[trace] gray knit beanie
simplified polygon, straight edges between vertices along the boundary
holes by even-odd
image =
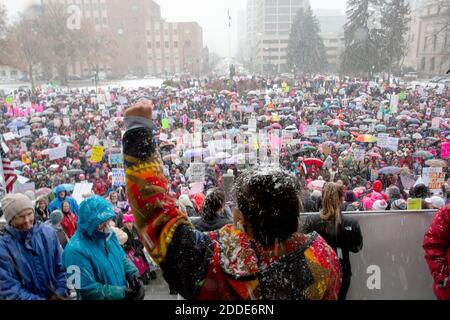
[[[34,207],[31,200],[24,194],[20,194],[8,194],[1,200],[1,204],[5,219],[8,225],[12,219],[18,214],[27,209],[32,209],[34,213]]]

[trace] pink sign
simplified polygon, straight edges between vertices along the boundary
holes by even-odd
[[[450,158],[450,142],[446,142],[441,145],[441,156],[443,159]]]

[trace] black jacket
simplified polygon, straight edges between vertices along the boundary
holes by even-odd
[[[196,229],[202,232],[208,232],[220,229],[224,226],[228,224],[232,224],[232,221],[227,217],[222,216],[218,216],[211,220],[207,220],[202,217],[198,219],[192,221],[193,224]]]
[[[359,222],[341,213],[341,223],[336,227],[334,222],[325,221],[321,219],[320,215],[312,215],[308,217],[302,228],[304,233],[310,233],[315,231],[322,236],[338,255],[341,263],[342,284],[339,296],[345,298],[347,292],[350,284],[351,274],[352,276],[349,254],[350,252],[357,253],[363,248],[363,239]],[[342,250],[342,254],[338,252]]]

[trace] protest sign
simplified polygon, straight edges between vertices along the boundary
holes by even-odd
[[[394,114],[398,112],[399,96],[394,94],[394,95],[391,96],[390,105],[390,110],[391,114]]]
[[[54,121],[54,126],[58,128],[61,127],[62,122],[61,121],[60,119],[54,119],[53,123]]]
[[[377,138],[377,146],[381,148],[387,148],[389,143],[389,136],[388,134],[380,133]]]
[[[25,129],[20,129],[19,132],[19,136],[22,137],[30,136],[31,135],[31,131],[30,128],[23,128]]]
[[[62,146],[56,148],[50,149],[48,149],[49,153],[49,157],[50,161],[53,161],[62,158],[66,157],[66,153],[67,147],[66,145],[62,145]]]
[[[424,183],[429,189],[429,190],[435,194],[439,194],[445,181],[445,174],[442,169],[441,167],[426,167],[428,168],[423,168],[422,177],[422,179]]]
[[[109,110],[105,109],[103,110],[102,111],[102,116],[106,118],[109,118],[110,116]]]
[[[90,160],[94,162],[101,162],[103,157],[104,149],[102,146],[94,146],[92,149],[92,154]]]
[[[48,136],[48,129],[46,128],[42,128],[41,131],[43,136],[46,137]]]
[[[365,150],[363,149],[356,149],[354,152],[354,157],[355,161],[363,161],[365,157]]]
[[[307,125],[309,126],[305,126],[304,131],[304,136],[317,136],[317,127],[313,125]]]
[[[6,154],[8,154],[10,150],[7,145],[3,142],[1,142],[1,146],[3,150],[5,153]]]
[[[413,176],[404,175],[400,175],[400,177],[403,187],[407,190],[408,190],[412,189],[416,181],[415,180],[413,177]]]
[[[123,155],[120,153],[118,154],[110,154],[109,157],[109,164],[112,165],[120,165],[124,163]]]
[[[437,129],[439,129],[440,125],[440,118],[438,117],[436,117],[432,119],[432,126],[430,127]]]
[[[35,191],[35,184],[34,182],[31,182],[22,184],[18,183],[14,184],[13,191],[15,193],[24,193],[27,191]]]
[[[251,132],[256,132],[257,130],[257,123],[255,118],[252,118],[248,120],[248,131]]]
[[[190,181],[195,182],[203,182],[205,177],[205,164],[203,163],[191,163],[189,168],[190,176]]]
[[[84,199],[84,195],[88,194],[92,192],[93,184],[94,183],[89,183],[85,182],[83,183],[76,183],[74,187],[74,191],[73,191],[71,196],[76,200],[78,204],[82,204],[81,203]]]
[[[28,150],[26,143],[22,142],[20,143],[21,147],[21,150],[25,152],[29,151]]]
[[[389,136],[388,141],[387,149],[389,149],[395,152],[399,151],[398,150],[399,140],[399,138],[390,137]]]
[[[409,198],[407,201],[407,210],[415,210],[413,211],[421,210],[422,208],[422,199],[418,198],[420,199],[413,198]]]
[[[112,182],[113,186],[125,186],[125,172],[123,168],[113,168],[112,171]]]
[[[162,119],[161,124],[162,122],[162,128],[164,129],[168,129],[169,127],[169,120],[167,118],[163,118],[165,119]]]
[[[65,117],[64,119],[63,117],[63,122],[64,126],[69,127],[70,127],[71,123],[70,122],[70,118]]]
[[[4,134],[3,135],[5,141],[10,141],[15,139],[15,137],[13,133],[12,132],[8,132]]]
[[[444,142],[446,143],[442,143],[441,148],[441,158],[446,159],[446,158],[450,158],[450,142]]]

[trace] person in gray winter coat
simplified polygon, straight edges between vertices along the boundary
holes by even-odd
[[[61,210],[54,210],[50,215],[49,220],[45,223],[48,225],[52,227],[55,231],[57,235],[59,242],[64,249],[69,240],[64,230],[61,225],[61,220],[62,222],[63,215]]]

